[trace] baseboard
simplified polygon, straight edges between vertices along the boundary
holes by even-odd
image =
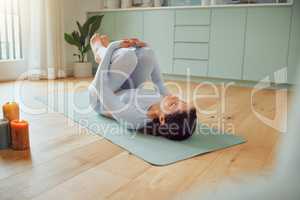
[[[65,70],[66,77],[73,77],[73,66],[67,66],[64,68]]]
[[[252,88],[260,84],[261,87],[263,85],[268,86],[270,84],[266,82],[267,83],[256,81],[236,80],[230,79],[214,78],[208,77],[204,77],[192,76],[189,78],[185,77],[187,76],[179,75],[167,74],[163,74],[164,79],[167,80],[186,81],[190,81],[196,83],[206,82],[210,82],[214,84],[224,84],[233,83],[238,86],[245,87],[250,87]],[[274,89],[287,88],[289,89],[294,88],[294,85],[285,83],[278,84],[274,83],[271,83],[271,86],[267,88]]]

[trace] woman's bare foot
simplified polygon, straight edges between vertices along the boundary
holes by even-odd
[[[95,62],[98,64],[100,64],[101,60],[100,56],[98,55],[97,54],[97,46],[102,46],[101,38],[99,34],[94,34],[90,40],[90,45],[93,52],[95,58]]]
[[[101,35],[100,38],[102,45],[106,48],[109,46],[110,40],[108,36],[106,35]]]

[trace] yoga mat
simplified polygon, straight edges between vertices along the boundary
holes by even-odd
[[[61,94],[49,97],[36,97],[37,100],[49,106],[56,112],[62,113],[67,117],[78,123],[82,126],[87,128],[96,134],[100,135],[117,145],[125,149],[136,156],[153,165],[160,166],[164,166],[196,156],[241,144],[245,142],[243,138],[213,130],[199,123],[193,136],[187,140],[179,142],[168,140],[162,137],[157,137],[128,130],[113,120],[100,116],[89,107],[89,96],[87,91],[79,93]]]

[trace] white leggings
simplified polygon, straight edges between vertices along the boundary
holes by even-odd
[[[110,74],[111,85],[110,86],[113,91],[117,91],[129,89],[134,89],[138,87],[146,81],[151,81],[156,82],[161,79],[160,74],[159,67],[156,58],[152,49],[148,47],[138,48],[136,50],[131,48],[121,48],[115,51],[112,57],[110,68],[111,73]]]
[[[150,106],[160,101],[162,96],[168,95],[169,93],[165,86],[161,76],[158,64],[153,51],[148,47],[135,49],[133,48],[120,48],[114,51],[110,59],[109,67],[107,67],[109,71],[105,73],[107,77],[101,77],[101,73],[96,73],[95,81],[100,81],[98,88],[90,89],[90,103],[96,112],[103,115],[107,115],[108,112],[113,114],[111,116],[119,122],[126,122],[128,129],[135,129],[143,127],[150,119],[147,114],[147,112]],[[156,85],[159,90],[149,92],[138,87],[147,80],[151,80]],[[106,106],[102,105],[106,102]],[[101,102],[100,97],[103,98]],[[102,84],[101,80],[104,80]]]

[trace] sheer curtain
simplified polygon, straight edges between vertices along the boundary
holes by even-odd
[[[66,76],[62,67],[63,40],[62,33],[62,9],[63,4],[61,0],[28,0],[30,12],[29,21],[29,31],[28,74],[28,78],[31,80],[38,80],[42,78],[54,79],[58,77]]]

